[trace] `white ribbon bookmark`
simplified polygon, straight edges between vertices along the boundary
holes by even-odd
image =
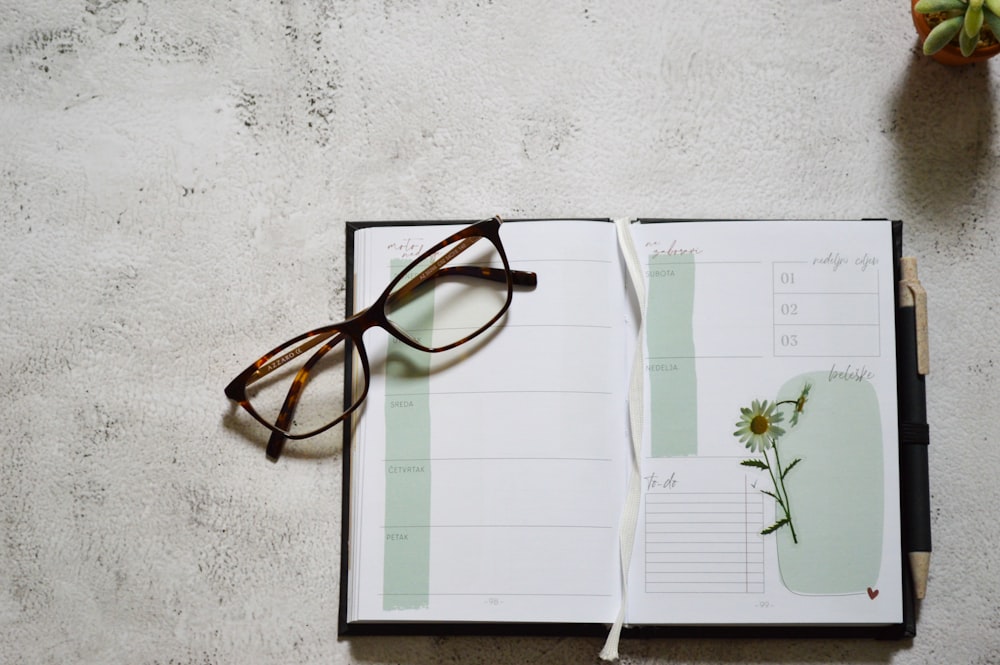
[[[641,454],[644,396],[644,322],[646,310],[646,294],[642,269],[632,237],[628,219],[620,218],[614,220],[617,230],[619,244],[638,306],[637,334],[629,383],[628,400],[630,434],[632,446],[631,469],[626,498],[620,525],[619,539],[622,581],[621,606],[600,655],[601,659],[611,661],[618,660],[618,647],[627,605],[628,579],[641,500],[639,462]]]

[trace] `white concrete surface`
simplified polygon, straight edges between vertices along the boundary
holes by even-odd
[[[275,466],[264,461],[262,432],[234,414],[221,390],[236,371],[279,340],[341,317],[344,299],[343,222],[350,219],[521,216],[894,217],[906,221],[905,250],[920,257],[921,277],[931,293],[932,374],[929,378],[936,552],[913,644],[858,641],[624,641],[623,663],[1000,663],[1000,541],[997,434],[1000,307],[1000,133],[996,126],[1000,62],[952,71],[919,56],[906,0],[721,0],[717,2],[302,0],[249,1],[0,0],[0,663],[199,663],[593,663],[601,639],[425,637],[337,640],[341,458],[337,433],[321,437]]]

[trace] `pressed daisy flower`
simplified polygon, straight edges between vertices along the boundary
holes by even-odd
[[[800,413],[802,413],[805,405],[808,400],[808,395],[812,385],[808,383],[804,385],[803,389],[795,403],[795,407],[789,423],[793,426],[797,425]]]
[[[738,429],[733,434],[752,452],[762,452],[772,447],[774,439],[781,436],[785,433],[783,428],[777,426],[783,419],[782,413],[776,410],[777,403],[761,402],[754,400],[750,408],[741,408],[741,418],[736,424]]]
[[[760,452],[762,456],[740,461],[741,466],[759,469],[767,472],[773,485],[772,489],[759,489],[776,501],[776,522],[760,531],[761,535],[770,534],[787,525],[794,543],[799,543],[793,522],[789,496],[785,483],[785,475],[801,462],[803,458],[796,458],[783,467],[779,453],[779,438],[785,434],[785,429],[777,424],[784,422],[784,415],[779,409],[783,406],[790,407],[792,412],[788,426],[796,426],[809,398],[811,384],[805,383],[797,399],[770,402],[754,400],[750,408],[740,408],[741,414],[734,436],[752,452]]]

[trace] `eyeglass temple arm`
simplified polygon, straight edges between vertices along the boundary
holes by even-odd
[[[297,348],[298,353],[293,356],[288,356],[282,355],[257,369],[246,382],[246,386],[249,386],[282,366],[294,357],[303,353],[309,349],[319,344],[328,338],[323,335],[317,335],[314,338],[303,343]],[[268,355],[272,356],[277,353],[277,350]],[[286,342],[284,347],[278,349],[287,347],[290,343]]]
[[[275,423],[277,430],[273,430],[268,442],[266,453],[268,459],[275,463],[279,458],[288,437],[279,430],[287,431],[292,419],[300,397],[308,381],[310,372],[321,359],[328,352],[343,340],[344,334],[337,334],[319,349],[298,371],[290,387]]]
[[[437,278],[453,275],[480,278],[502,283],[506,281],[506,271],[501,269],[471,266],[449,266],[440,270],[432,277]],[[529,271],[510,270],[513,285],[533,287],[537,285],[537,274]]]
[[[507,281],[507,271],[502,269],[472,266],[448,266],[429,274],[425,271],[392,293],[385,302],[390,305],[397,300],[406,296],[413,291],[420,285],[433,279],[438,279],[450,276],[459,276],[483,279],[496,282],[503,283]],[[516,270],[509,271],[513,285],[531,287],[537,286],[537,276],[535,272]]]

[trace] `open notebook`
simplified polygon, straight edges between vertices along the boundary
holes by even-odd
[[[421,354],[374,330],[364,338],[373,369],[367,400],[345,429],[345,474],[340,633],[441,631],[600,632],[624,611],[626,634],[843,634],[900,637],[913,634],[913,604],[901,542],[894,307],[901,224],[887,221],[728,221],[630,220],[625,238],[638,255],[647,299],[639,338],[640,312],[612,220],[504,221],[500,233],[512,269],[536,272],[537,287],[514,292],[510,310],[482,339],[440,354]],[[461,227],[437,223],[348,224],[349,308],[370,305],[405,262]],[[635,529],[622,528],[634,458],[627,401],[636,340],[642,338],[642,414]],[[628,566],[621,564],[621,535],[634,539]]]

